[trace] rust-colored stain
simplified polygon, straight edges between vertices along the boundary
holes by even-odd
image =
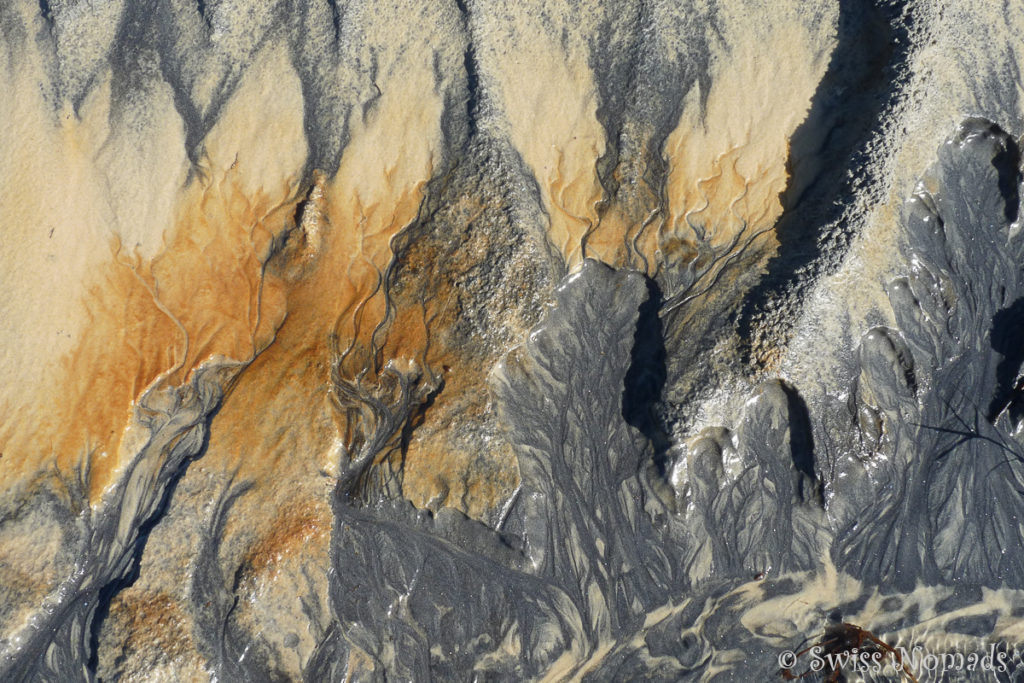
[[[83,293],[87,332],[73,352],[61,360],[60,383],[32,397],[48,405],[31,411],[34,421],[4,420],[5,452],[22,454],[0,462],[0,466],[30,471],[40,459],[54,458],[63,471],[89,458],[93,498],[111,482],[123,460],[118,447],[136,399],[153,384],[181,385],[204,360],[219,356],[246,362],[270,344],[285,315],[282,280],[264,272],[272,241],[284,230],[296,208],[292,188],[283,185],[276,192],[245,196],[235,184],[233,168],[222,175],[204,179],[197,177],[184,192],[173,231],[165,237],[165,247],[151,259],[112,239],[110,263],[100,269]]]
[[[183,384],[205,360],[224,358],[242,362],[212,427],[204,464],[252,481],[305,476],[332,470],[347,455],[341,446],[348,427],[329,401],[331,368],[370,385],[389,359],[412,362],[444,384],[416,419],[416,433],[402,443],[406,494],[418,505],[456,504],[473,497],[473,514],[482,514],[515,486],[515,465],[498,440],[482,452],[479,436],[489,432],[485,373],[532,326],[511,320],[500,342],[473,340],[457,330],[478,292],[466,292],[458,277],[488,259],[491,235],[479,229],[454,252],[402,243],[401,236],[417,226],[425,193],[443,158],[440,123],[444,99],[428,85],[419,91],[384,82],[379,101],[350,126],[350,140],[338,168],[319,171],[303,184],[285,151],[272,153],[253,167],[242,152],[249,140],[226,123],[210,142],[211,154],[173,196],[173,219],[158,249],[109,235],[109,257],[82,284],[82,335],[62,358],[52,384],[27,390],[17,401],[5,394],[0,477],[12,483],[52,459],[62,471],[88,461],[94,501],[131,454],[123,443],[135,403],[150,386]],[[708,124],[683,115],[661,150],[667,185],[660,194],[638,184],[644,159],[624,159],[612,173],[621,190],[608,197],[595,168],[607,148],[597,116],[597,96],[586,61],[566,62],[557,41],[544,40],[535,62],[565,75],[563,88],[515,73],[495,74],[498,97],[510,122],[509,137],[536,178],[547,223],[539,234],[571,270],[587,256],[654,275],[694,270],[702,287],[730,275],[727,264],[756,266],[774,245],[769,230],[781,211],[779,196],[786,184],[787,138],[800,118],[799,108],[771,113],[764,124],[724,116],[738,109],[732,100],[708,99]],[[223,119],[245,121],[260,104],[272,104],[271,89],[295,75],[284,57],[270,55],[265,75],[226,109]],[[300,156],[307,150],[299,117],[283,108],[262,125],[278,125]],[[60,137],[63,153],[88,157],[96,143],[87,133]],[[472,224],[487,207],[472,197],[463,197],[462,228]],[[401,66],[424,77],[401,82],[430,83],[429,63]],[[475,441],[449,429],[456,415],[478,436]]]
[[[120,648],[120,659],[141,659],[150,668],[171,663],[183,669],[202,670],[202,663],[194,644],[188,619],[175,599],[165,592],[150,592],[140,593],[132,591],[119,593],[113,600],[110,607],[110,619],[119,623],[118,633],[127,634]],[[191,666],[182,666],[189,661]]]
[[[250,589],[261,579],[275,577],[281,563],[297,556],[305,560],[321,551],[325,558],[331,525],[331,513],[327,505],[314,501],[289,504],[269,516],[274,522],[250,547],[242,559],[242,588],[249,584]]]
[[[514,471],[470,483],[463,477],[479,454],[457,446],[445,428],[453,415],[478,416],[486,412],[486,355],[445,334],[459,319],[459,292],[451,276],[472,266],[472,248],[446,256],[444,273],[424,278],[418,289],[387,303],[385,280],[396,236],[415,222],[433,166],[428,157],[416,181],[390,189],[391,171],[384,169],[385,193],[365,198],[354,175],[316,176],[313,186],[301,194],[289,183],[248,196],[235,181],[237,166],[193,179],[182,195],[174,228],[159,254],[146,259],[128,245],[112,240],[110,262],[84,291],[88,333],[63,363],[63,381],[50,409],[30,411],[50,423],[4,422],[5,452],[38,455],[3,459],[0,468],[20,464],[27,472],[38,458],[55,457],[61,470],[91,458],[93,497],[110,483],[121,460],[117,449],[135,401],[153,383],[182,384],[204,360],[219,357],[252,362],[236,380],[215,422],[206,459],[209,467],[241,468],[241,477],[256,479],[279,475],[281,466],[312,472],[338,457],[336,418],[326,400],[334,337],[346,352],[342,369],[350,376],[380,368],[388,358],[405,358],[444,373],[445,386],[421,421],[421,430],[407,446],[407,494],[418,504],[452,503],[472,494],[481,510],[493,505],[515,485]],[[717,159],[713,171],[691,188],[676,177],[669,215],[644,228],[635,245],[652,275],[658,263],[678,268],[703,257],[693,241],[693,225],[708,225],[707,242],[718,249],[771,220],[778,199],[752,196],[748,181],[737,170],[738,147]],[[551,239],[568,263],[585,253],[622,266],[629,258],[628,231],[638,229],[615,205],[599,217],[600,186],[589,177],[566,178],[556,173],[548,191],[562,219],[552,221]],[[439,254],[413,249],[403,255],[407,274],[435,271]],[[50,443],[38,441],[39,434],[52,434]]]
[[[335,417],[327,400],[333,356],[330,339],[336,337],[341,348],[348,349],[348,371],[373,366],[368,355],[375,329],[385,318],[386,306],[381,277],[391,258],[389,241],[414,218],[421,198],[421,187],[414,187],[391,204],[341,207],[323,199],[322,220],[316,225],[319,254],[313,248],[285,250],[281,261],[272,263],[276,271],[298,273],[301,277],[285,291],[283,307],[288,313],[273,344],[242,373],[215,420],[206,459],[209,468],[239,469],[239,478],[249,479],[286,476],[281,467],[291,472],[315,472],[341,456],[336,447]],[[423,351],[415,335],[412,340],[395,345],[394,353],[416,357]],[[314,263],[306,275],[295,259]],[[308,229],[305,236],[292,236],[309,244]]]
[[[637,187],[609,197],[592,173],[579,174],[579,169],[588,167],[579,157],[571,163],[560,153],[544,194],[549,200],[548,239],[570,269],[578,265],[584,257],[597,259],[615,267],[632,267],[652,276],[664,271],[685,269],[690,261],[702,257],[698,242],[707,252],[706,259],[723,259],[738,249],[772,247],[766,236],[783,209],[779,198],[788,179],[785,154],[763,161],[764,151],[737,144],[706,160],[705,165],[694,164],[693,146],[704,143],[679,131],[666,143],[665,162],[668,167],[664,205],[653,193]],[[600,150],[596,147],[588,150],[590,165],[597,162]],[[621,185],[625,179],[622,168],[614,169],[613,178]],[[578,172],[573,176],[564,175],[566,167]],[[709,264],[694,263],[698,270]]]

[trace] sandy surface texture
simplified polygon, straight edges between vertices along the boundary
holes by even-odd
[[[864,679],[981,680],[940,655],[978,652],[1020,668],[1024,609],[1024,249],[1020,213],[1024,7],[1011,2],[647,0],[371,2],[360,0],[5,0],[0,3],[0,681],[557,680],[782,680],[781,654],[823,644],[833,654],[876,650],[888,669],[845,672]],[[950,664],[944,674],[892,654],[916,646]],[[831,661],[814,674],[828,681],[841,667]]]

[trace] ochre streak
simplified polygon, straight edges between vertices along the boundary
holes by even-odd
[[[115,478],[118,467],[137,454],[121,439],[133,422],[133,407],[142,394],[157,383],[181,385],[203,361],[219,357],[247,362],[268,346],[285,315],[283,281],[264,272],[273,242],[289,225],[295,209],[302,155],[301,113],[266,107],[253,117],[253,101],[262,101],[271,84],[287,93],[297,82],[286,61],[272,56],[245,81],[207,140],[202,164],[175,196],[170,222],[141,227],[128,224],[133,215],[113,213],[106,228],[107,256],[102,258],[102,247],[88,252],[92,263],[82,280],[79,301],[61,300],[59,288],[49,304],[67,312],[69,329],[81,329],[80,338],[49,372],[51,382],[25,389],[15,409],[7,395],[2,435],[5,456],[0,463],[8,483],[52,458],[61,471],[88,461],[90,493],[94,499]],[[276,145],[254,147],[241,144],[257,130],[288,130]],[[63,140],[74,140],[94,117],[84,114],[81,124],[70,123]],[[68,230],[84,232],[80,216],[62,214],[48,220],[69,222]],[[82,162],[88,172],[104,178],[95,155]],[[95,206],[116,201],[101,194],[91,200]],[[97,192],[115,190],[98,182]]]
[[[344,354],[343,373],[351,377],[366,367],[371,372],[365,381],[373,382],[375,329],[392,320],[376,337],[377,348],[388,342],[382,357],[418,359],[425,353],[421,318],[405,324],[406,311],[395,322],[389,315],[383,282],[396,236],[415,222],[440,149],[441,99],[430,88],[429,62],[405,65],[416,77],[408,82],[423,83],[426,90],[416,94],[403,85],[408,72],[395,82],[381,81],[381,95],[365,118],[355,120],[350,129],[350,141],[334,177],[319,174],[296,229],[289,233],[279,254],[270,260],[267,271],[288,281],[284,307],[289,312],[272,345],[241,374],[214,423],[203,467],[236,472],[239,481],[255,481],[269,488],[259,495],[262,512],[257,517],[272,523],[274,506],[286,504],[299,488],[325,481],[318,472],[333,472],[344,457],[341,438],[348,428],[329,400],[334,347]],[[259,535],[274,533],[272,526],[259,526]],[[242,509],[248,504],[248,495],[238,502]]]

